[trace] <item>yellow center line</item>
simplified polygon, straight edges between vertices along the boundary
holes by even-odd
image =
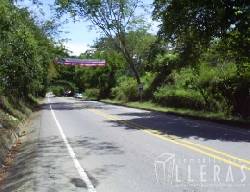
[[[190,145],[194,145],[196,147],[210,151],[214,153],[222,155],[226,157],[228,157],[235,160],[245,163],[250,165],[250,160],[243,159],[224,152],[201,144],[191,142],[185,139],[183,139],[179,137],[172,135],[165,134],[164,136],[172,139],[177,139],[183,143],[189,144]],[[136,125],[138,124],[130,123],[131,125],[133,124],[135,126],[140,127],[142,129],[148,129],[152,132],[156,134],[162,135],[162,133],[158,131],[151,131],[151,129],[140,125],[138,126]]]
[[[241,169],[244,169],[250,171],[250,166],[244,165],[246,164],[250,164],[250,160],[240,158],[227,153],[222,151],[220,151],[210,147],[196,143],[194,143],[173,135],[162,134],[160,131],[152,130],[152,128],[150,128],[125,120],[123,120],[114,115],[110,115],[106,113],[96,109],[91,109],[89,110],[107,119],[115,121],[119,121],[123,124],[129,126],[139,129],[148,134],[166,141],[174,143],[174,144],[182,146],[189,149],[205,155],[221,161],[225,163]],[[233,161],[235,160],[239,161],[237,162]],[[224,158],[226,157],[230,159],[228,159]]]
[[[203,145],[196,143],[191,142],[184,139],[183,138],[182,142],[192,145],[194,145],[199,148],[200,148],[216,153],[232,159],[245,163],[250,165],[250,160],[244,159],[237,157],[236,157],[232,155],[216,149]]]

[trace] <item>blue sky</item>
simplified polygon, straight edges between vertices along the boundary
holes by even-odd
[[[92,24],[88,22],[79,21],[75,22],[73,20],[69,19],[68,23],[62,25],[61,30],[65,32],[60,33],[59,39],[60,38],[65,39],[68,39],[64,44],[66,48],[70,50],[72,53],[72,55],[78,55],[81,53],[86,51],[95,40],[99,37],[100,37],[100,33],[99,33],[93,29],[91,31],[89,27]],[[27,7],[37,15],[37,14],[45,19],[50,19],[53,14],[53,10],[51,10],[51,8],[54,2],[54,0],[48,0],[40,1],[44,4],[40,7],[44,13],[44,15],[40,14],[37,13],[39,13],[39,9],[30,2],[30,0],[24,0],[20,2],[19,1],[19,6],[26,7]],[[144,3],[148,5],[152,4],[153,0],[145,0]],[[158,31],[157,30],[156,24],[154,24],[152,28],[153,33],[154,32]],[[67,17],[67,19],[71,17],[67,16],[66,16],[63,20]]]

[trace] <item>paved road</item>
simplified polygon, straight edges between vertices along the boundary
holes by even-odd
[[[23,144],[7,179],[0,189],[4,192],[10,191],[63,192],[71,191],[92,192],[154,192],[179,191],[183,192],[206,191],[233,191],[250,192],[250,132],[242,129],[204,121],[187,119],[177,116],[160,114],[147,111],[105,104],[100,102],[78,100],[71,98],[54,98],[46,99],[41,111],[35,112],[27,128],[26,135],[23,139]]]

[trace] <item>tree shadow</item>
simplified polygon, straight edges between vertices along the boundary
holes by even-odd
[[[62,188],[66,191],[71,191],[77,188],[86,188],[86,184],[83,183],[80,178],[75,177],[77,173],[75,169],[69,168],[69,165],[74,167],[64,142],[61,138],[62,137],[54,136],[52,137],[44,138],[23,143],[13,164],[9,171],[8,176],[0,187],[0,192],[27,191],[49,191],[47,190],[57,191]],[[92,137],[75,137],[68,140],[73,149],[77,151],[76,155],[78,160],[89,155],[119,155],[125,152],[113,143],[109,142],[101,142]],[[97,168],[99,171],[95,170],[91,173],[87,173],[89,178],[95,187],[100,183],[98,178],[102,178],[104,173],[109,173],[123,166],[121,165],[112,164]]]
[[[246,129],[241,129],[241,128],[203,120],[196,120],[177,116],[173,115],[169,115],[153,112],[140,112],[136,113],[121,113],[117,115],[120,116],[125,117],[129,120],[117,120],[107,121],[110,122],[115,123],[114,126],[118,126],[125,125],[125,129],[131,130],[136,129],[148,129],[155,130],[159,132],[164,135],[164,134],[173,135],[182,138],[191,138],[199,140],[215,140],[237,142],[250,142],[250,132]],[[139,125],[139,128],[132,125]]]
[[[97,109],[101,109],[104,107],[101,105],[94,105],[90,103],[86,102],[78,101],[73,103],[67,102],[54,102],[43,104],[41,104],[38,110],[51,110],[51,106],[53,110],[74,110],[89,109],[93,109],[93,108]]]
[[[126,118],[128,123],[140,125],[150,129],[159,131],[162,134],[167,134],[176,136],[182,138],[190,138],[200,140],[216,140],[238,142],[250,142],[250,132],[247,131],[250,129],[243,129],[239,127],[227,125],[210,121],[193,119],[194,118],[183,117],[170,114],[156,113],[158,112],[141,111],[143,112],[120,113],[116,115]],[[56,103],[46,104],[43,109],[50,109],[51,104],[54,110],[66,110],[95,109],[99,109],[104,110],[108,112],[114,109],[114,106],[104,104],[100,102],[79,101],[73,102],[75,103],[65,102],[60,102]],[[127,123],[122,120],[111,121],[112,122],[119,126],[126,124],[126,129],[138,129],[133,126],[128,126]]]

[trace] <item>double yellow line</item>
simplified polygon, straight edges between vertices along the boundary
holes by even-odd
[[[90,111],[94,112],[94,113],[103,117],[109,120],[116,121],[118,121],[124,125],[139,129],[148,134],[158,138],[175,144],[189,149],[220,161],[238,168],[250,171],[250,160],[245,159],[237,157],[222,151],[203,145],[196,143],[191,142],[185,139],[172,135],[163,134],[159,131],[134,123],[130,121],[120,119],[118,116],[108,114],[100,110],[94,109],[90,109]]]

